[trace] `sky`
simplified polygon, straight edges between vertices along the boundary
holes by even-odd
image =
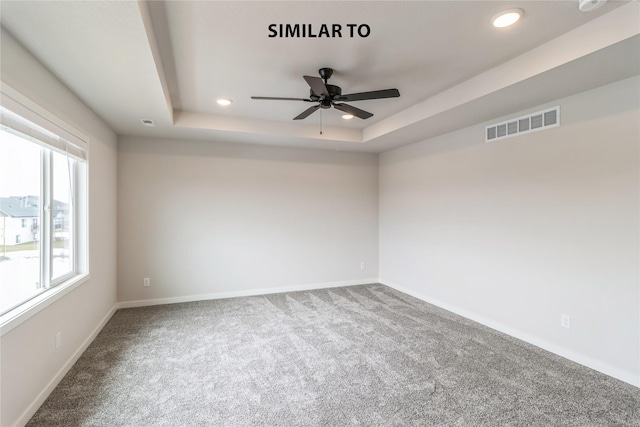
[[[35,195],[40,195],[40,153],[42,148],[38,145],[6,131],[0,129],[0,197]],[[68,203],[70,186],[66,156],[54,152],[54,198]]]

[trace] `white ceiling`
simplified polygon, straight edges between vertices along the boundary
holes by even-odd
[[[73,1],[31,2],[2,0],[1,24],[120,135],[167,137],[378,152],[537,105],[640,73],[640,3],[611,1],[592,13],[579,12],[578,1],[390,1],[252,2],[175,1],[167,2]],[[329,83],[341,86],[344,94],[397,87],[402,97],[351,103],[375,114],[369,120],[342,120],[339,110],[326,110],[294,123],[292,118],[310,106],[304,102],[251,100],[250,96],[307,97],[309,89],[302,75],[315,75],[322,66],[336,70]],[[268,25],[273,24],[311,24],[316,31],[323,24],[342,24],[342,38],[269,38]],[[524,18],[512,28],[496,29],[489,24],[496,12],[516,7],[525,10]],[[367,24],[372,30],[368,38],[349,38],[346,24]],[[214,102],[219,97],[231,98],[234,104],[223,109]],[[141,126],[140,119],[152,119],[159,125],[154,129]],[[319,134],[321,115],[324,133]]]

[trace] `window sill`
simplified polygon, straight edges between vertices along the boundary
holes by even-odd
[[[67,294],[89,279],[89,274],[81,274],[73,277],[10,311],[0,317],[0,337],[4,335]]]

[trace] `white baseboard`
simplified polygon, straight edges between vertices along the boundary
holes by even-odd
[[[73,354],[47,385],[21,415],[13,425],[18,426],[24,426],[35,413],[76,362],[107,323],[115,313],[118,307],[116,303],[110,310],[81,345]]]
[[[348,286],[361,285],[373,283],[378,283],[378,278],[330,282],[282,287],[253,289],[249,290],[229,291],[205,294],[145,300],[125,301],[118,303],[118,308],[129,308],[168,304],[180,303],[197,301],[219,299],[238,297],[271,294],[298,291],[302,291],[329,288]]]
[[[560,356],[582,365],[590,368],[637,387],[640,387],[640,377],[632,373],[620,369],[603,362],[593,359],[588,356],[549,342],[536,336],[533,336],[492,320],[423,294],[404,287],[395,283],[380,278],[377,282],[436,306],[516,338]]]

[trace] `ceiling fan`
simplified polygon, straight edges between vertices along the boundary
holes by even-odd
[[[299,120],[304,119],[319,109],[328,109],[332,107],[351,115],[363,119],[367,119],[373,116],[373,114],[344,103],[342,101],[357,101],[399,97],[401,93],[396,89],[389,89],[357,93],[342,95],[342,88],[326,83],[333,73],[333,69],[329,68],[320,68],[319,73],[320,77],[304,76],[303,77],[310,87],[310,98],[264,97],[252,96],[251,99],[262,100],[283,100],[294,101],[315,102],[318,104],[309,108],[294,118],[294,120]]]

